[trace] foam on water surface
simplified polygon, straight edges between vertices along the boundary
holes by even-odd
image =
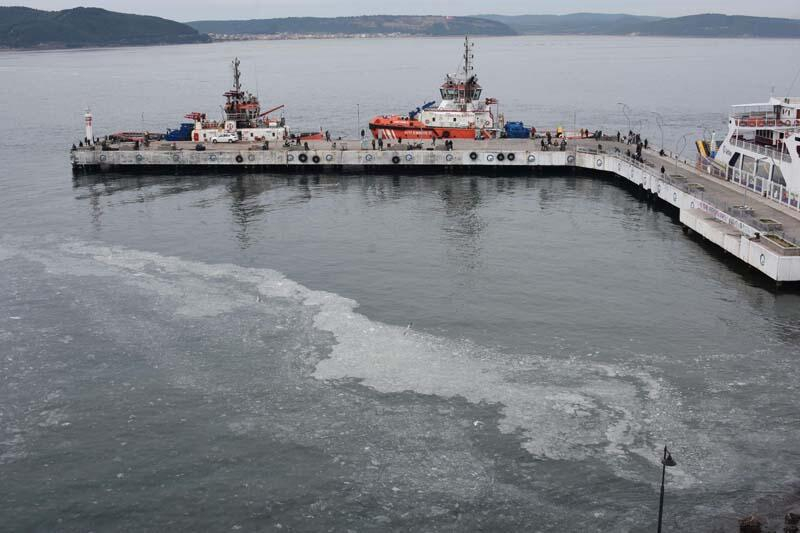
[[[643,480],[634,463],[658,464],[658,450],[666,436],[706,450],[672,468],[676,483],[687,488],[700,482],[698,477],[687,472],[706,471],[705,481],[727,474],[710,472],[701,465],[708,455],[726,453],[723,443],[705,442],[684,425],[676,406],[681,405],[680,395],[656,369],[640,363],[621,364],[595,363],[589,357],[553,358],[539,354],[506,354],[460,339],[450,339],[371,320],[355,311],[358,303],[333,293],[308,289],[274,270],[225,264],[206,264],[148,252],[76,242],[29,243],[6,238],[0,241],[0,257],[8,258],[19,255],[44,265],[49,272],[75,276],[114,276],[117,282],[155,294],[179,316],[210,318],[236,310],[257,308],[259,312],[272,312],[265,299],[277,298],[312,309],[314,327],[332,334],[336,341],[328,357],[317,364],[312,376],[325,381],[353,380],[382,393],[410,392],[497,406],[502,415],[498,429],[503,433],[520,435],[525,449],[535,457],[556,460],[602,459],[621,477]]]

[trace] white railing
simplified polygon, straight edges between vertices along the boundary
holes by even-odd
[[[767,198],[796,210],[800,212],[800,193],[788,191],[784,186],[753,174],[739,169],[728,169],[729,177],[732,182],[753,191],[763,197]]]
[[[739,139],[731,138],[730,143],[739,148],[745,149],[771,158],[780,159],[785,162],[791,163],[791,158],[789,154],[781,151],[754,143]]]

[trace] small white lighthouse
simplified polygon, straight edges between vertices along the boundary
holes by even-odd
[[[93,118],[90,109],[87,108],[86,112],[84,116],[85,122],[85,138],[90,142],[94,142],[93,129]]]

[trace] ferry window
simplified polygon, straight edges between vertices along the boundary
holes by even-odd
[[[780,167],[774,164],[773,168],[773,172],[771,180],[772,182],[777,183],[786,187],[786,183],[784,178]]]
[[[731,167],[736,167],[739,160],[739,158],[741,154],[737,151],[731,158],[729,161],[728,166]]]
[[[453,121],[454,122],[458,121],[457,120],[454,116]]]
[[[481,95],[482,91],[482,89],[476,89],[474,92],[474,99],[479,99]]]
[[[763,178],[769,178],[770,163],[765,160],[761,160],[757,162],[756,169],[756,175]]]
[[[744,155],[742,157],[742,167],[741,165],[742,170],[752,175],[755,171],[755,160],[751,157]]]

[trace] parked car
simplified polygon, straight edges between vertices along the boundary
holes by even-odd
[[[239,140],[237,135],[233,133],[221,133],[223,134],[216,135],[211,137],[211,141],[214,145],[219,142],[222,143],[234,143]]]

